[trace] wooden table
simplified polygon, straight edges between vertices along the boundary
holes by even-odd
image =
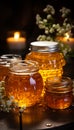
[[[5,112],[0,112],[0,130],[43,130],[47,129],[54,130],[61,130],[65,129],[68,130],[69,127],[69,130],[73,130],[74,128],[74,102],[71,107],[67,109],[63,110],[53,110],[44,106],[40,105],[42,104],[38,105],[37,105],[33,107],[30,109],[28,109],[21,114],[18,112],[7,112],[9,113]]]

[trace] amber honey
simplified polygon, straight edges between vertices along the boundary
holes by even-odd
[[[9,70],[9,64],[6,63],[8,62],[0,58],[0,81],[4,80],[6,75],[7,75],[7,74]]]
[[[46,92],[45,95],[45,101],[47,106],[53,109],[64,109],[69,107],[70,105],[71,107],[73,95],[72,92],[73,87],[72,86],[72,80],[68,77],[62,77],[61,79],[55,80],[53,78],[53,81],[48,78],[46,81],[45,92]]]
[[[6,81],[5,88],[7,97],[8,96],[12,96],[10,95],[14,96],[14,101],[18,103],[19,107],[24,107],[22,106],[29,107],[33,105],[34,105],[39,102],[41,97],[43,86],[43,81],[41,76],[39,72],[38,73],[38,69],[35,64],[36,63],[32,64],[31,62],[25,61],[21,61],[24,63],[19,64],[21,63],[17,63],[13,65],[12,66],[10,69],[8,76],[6,77]]]
[[[61,77],[63,73],[63,67],[65,64],[65,60],[62,54],[62,52],[61,54],[58,50],[58,43],[54,42],[50,42],[44,41],[40,42],[42,41],[38,41],[36,42],[32,42],[31,45],[31,51],[30,53],[26,55],[26,59],[37,61],[39,64],[39,71],[43,79],[45,85],[46,78],[49,77],[55,77],[53,76]]]
[[[0,65],[0,81],[4,80],[7,73],[8,73],[9,69],[8,67]]]
[[[0,81],[5,79],[5,78],[8,73],[10,65],[11,62],[15,60],[21,59],[21,56],[20,55],[12,54],[3,54],[5,55],[1,55],[0,60]]]

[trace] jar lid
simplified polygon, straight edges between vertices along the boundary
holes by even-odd
[[[35,41],[30,43],[31,47],[31,48],[33,51],[46,52],[54,52],[59,50],[59,43],[58,42],[50,41]]]
[[[67,77],[58,78],[54,77],[53,79],[52,77],[52,80],[49,78],[46,79],[46,83],[45,88],[47,92],[58,93],[66,93],[72,91],[73,87],[72,85],[72,81],[71,78]]]

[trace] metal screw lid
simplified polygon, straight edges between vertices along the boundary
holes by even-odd
[[[59,46],[58,42],[48,41],[35,41],[30,43],[31,47],[31,50],[41,52],[54,52],[59,51]]]

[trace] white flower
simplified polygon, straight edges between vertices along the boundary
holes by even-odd
[[[52,41],[57,39],[55,38],[58,36],[63,36],[67,33],[69,33],[70,37],[72,34],[72,30],[74,27],[73,22],[72,24],[71,20],[69,16],[71,15],[69,15],[71,11],[69,11],[71,10],[65,7],[63,7],[58,11],[59,15],[58,19],[56,21],[55,16],[55,14],[56,12],[53,6],[51,5],[47,5],[45,9],[43,9],[43,11],[45,15],[43,16],[46,16],[42,18],[38,13],[36,16],[36,23],[40,29],[42,29],[44,32],[45,33],[41,35],[41,33],[37,38],[38,42],[40,39],[40,41],[45,40],[49,41],[52,40]],[[64,46],[66,45],[64,44],[62,42],[62,47],[61,45],[60,45],[61,48],[61,49],[65,56],[66,53],[67,55],[67,52],[71,51],[71,50],[70,46],[66,47],[68,46]],[[61,43],[60,42],[58,43],[61,44]]]
[[[46,40],[46,36],[44,35],[39,35],[37,39],[39,41],[41,41]]]
[[[52,17],[52,15],[50,14],[47,15],[47,20],[51,19]]]
[[[52,14],[52,15],[55,14],[55,8],[54,10],[53,6],[49,5],[48,4],[44,10],[43,9],[44,12]]]
[[[65,8],[67,7],[62,7],[62,9],[60,9],[61,14],[62,12],[62,17],[64,18],[65,17],[71,12],[70,9]]]
[[[43,19],[43,22],[46,23],[47,23],[47,19]]]
[[[54,32],[54,28],[50,28],[49,32],[52,33]]]

